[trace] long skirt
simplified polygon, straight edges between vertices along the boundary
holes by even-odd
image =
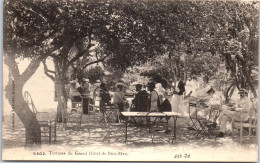
[[[172,97],[171,101],[170,101],[172,108],[172,112],[180,113],[182,114],[186,114],[187,112],[187,107],[185,103],[184,104],[184,99],[182,95],[180,95],[174,94]]]

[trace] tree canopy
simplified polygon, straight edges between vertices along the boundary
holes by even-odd
[[[13,0],[4,2],[4,57],[12,76],[16,81],[20,99],[16,105],[21,106],[22,96],[22,88],[25,82],[31,77],[42,62],[44,66],[45,74],[54,81],[58,96],[59,107],[66,106],[66,98],[65,85],[68,73],[73,70],[75,74],[79,74],[88,66],[102,61],[104,67],[111,67],[118,72],[123,72],[136,65],[141,66],[150,62],[159,61],[150,65],[157,67],[156,71],[177,81],[181,76],[185,77],[189,74],[202,75],[208,80],[215,75],[213,71],[219,71],[219,67],[224,61],[226,70],[230,72],[230,84],[240,88],[250,88],[256,97],[254,86],[258,79],[258,32],[259,24],[258,1],[241,1],[237,2],[231,1],[179,1],[163,0],[159,1],[133,0],[112,1],[104,0],[74,1],[70,0],[66,1],[60,0],[51,1],[41,0]],[[16,60],[18,58],[31,58],[31,63],[21,75],[19,71]],[[50,71],[45,63],[47,57],[52,58],[56,69]],[[24,118],[25,114],[20,107],[17,112],[28,126],[32,122]],[[6,88],[8,100],[11,104],[11,80]],[[165,56],[162,60],[157,60],[157,56]],[[121,73],[117,76],[122,77]]]

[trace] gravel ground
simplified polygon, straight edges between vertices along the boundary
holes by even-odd
[[[66,149],[81,150],[86,148],[109,149],[125,149],[129,152],[136,152],[146,150],[152,150],[153,152],[160,149],[160,152],[166,150],[165,152],[170,149],[171,153],[176,150],[179,151],[186,151],[193,152],[200,149],[206,152],[211,150],[216,151],[236,151],[233,153],[238,153],[246,150],[254,155],[249,157],[257,157],[258,146],[256,139],[252,142],[246,141],[242,144],[238,143],[238,139],[229,137],[215,139],[213,138],[196,138],[194,135],[194,131],[187,130],[186,125],[187,118],[179,118],[177,121],[177,139],[171,145],[172,135],[157,132],[153,143],[152,143],[150,134],[146,126],[129,125],[128,140],[125,144],[125,128],[124,124],[116,123],[110,123],[106,125],[100,125],[100,121],[102,116],[99,112],[94,115],[83,115],[82,125],[78,128],[74,123],[65,130],[62,128],[62,124],[57,124],[57,141],[51,144],[48,144],[48,138],[42,138],[42,145],[44,148],[59,149],[61,148]],[[11,150],[24,148],[25,136],[25,131],[22,124],[16,116],[15,121],[15,128],[12,130],[12,120],[11,116],[4,117],[2,128],[2,148],[7,151]],[[172,125],[174,121],[170,120],[168,124]]]

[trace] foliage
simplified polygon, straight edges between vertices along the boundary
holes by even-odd
[[[102,81],[104,75],[104,71],[100,66],[96,66],[92,68],[91,68],[87,71],[86,71],[84,76],[89,79],[91,83],[95,83],[97,81],[95,80],[100,80]]]
[[[13,77],[18,81],[22,81],[22,85],[32,76],[41,62],[43,63],[48,56],[53,58],[55,66],[55,71],[50,71],[44,63],[45,74],[55,82],[58,94],[59,106],[67,106],[62,104],[65,95],[64,88],[64,82],[70,70],[81,73],[88,66],[102,61],[105,66],[113,67],[118,74],[111,76],[111,81],[115,83],[115,77],[122,78],[122,74],[127,68],[135,65],[140,66],[147,62],[156,67],[153,73],[159,74],[167,79],[171,78],[177,81],[181,76],[194,75],[203,75],[207,81],[214,77],[214,71],[219,71],[218,67],[223,60],[227,70],[231,72],[231,77],[238,88],[243,87],[250,88],[256,96],[254,85],[257,81],[258,61],[258,2],[247,1],[243,2],[203,1],[174,1],[166,0],[158,1],[132,0],[112,1],[100,0],[78,1],[62,1],[16,0],[12,1],[5,1],[4,12],[4,49],[5,61],[11,71]],[[15,58],[29,58],[33,60],[24,73],[20,75]],[[153,63],[157,56],[163,56],[163,60]]]

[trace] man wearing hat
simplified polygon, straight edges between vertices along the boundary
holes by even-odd
[[[224,132],[225,134],[227,122],[231,122],[232,120],[232,119],[236,121],[240,121],[242,117],[243,122],[244,121],[248,121],[249,116],[253,114],[253,106],[251,101],[247,96],[247,91],[244,89],[240,89],[239,92],[240,96],[240,100],[238,100],[234,109],[234,111],[228,110],[223,110],[220,114],[218,119],[220,127],[220,132],[218,135],[218,137],[224,137]]]

